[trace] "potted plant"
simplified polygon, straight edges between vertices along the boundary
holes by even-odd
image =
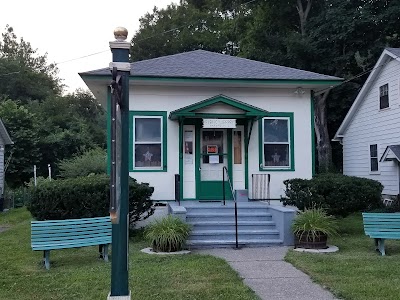
[[[186,241],[189,236],[191,230],[190,225],[186,223],[180,219],[170,215],[162,219],[157,220],[152,223],[145,229],[144,233],[144,237],[149,241],[153,251],[156,252],[172,252],[181,251]]]
[[[333,216],[328,215],[323,208],[314,207],[300,212],[294,220],[292,224],[292,230],[295,235],[295,247],[299,247],[311,249],[324,249],[328,248],[327,243],[328,236],[337,235],[338,227],[336,221]]]

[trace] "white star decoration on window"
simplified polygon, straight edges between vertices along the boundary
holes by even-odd
[[[274,163],[278,163],[280,160],[280,154],[279,156],[276,152],[275,154],[271,156],[273,160]]]
[[[152,159],[153,154],[149,152],[149,150],[147,150],[147,152],[144,154],[143,154],[145,161],[151,161]]]

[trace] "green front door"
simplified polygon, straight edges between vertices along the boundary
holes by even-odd
[[[223,178],[224,167],[228,168],[228,175],[232,178],[232,129],[208,129],[196,128],[197,137],[198,137],[196,156],[197,164],[198,168],[196,172],[197,190],[197,198],[201,200],[223,200],[223,186],[222,182]],[[225,196],[227,200],[232,200],[232,195],[230,186],[225,172]]]

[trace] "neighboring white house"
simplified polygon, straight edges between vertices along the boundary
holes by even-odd
[[[153,200],[175,200],[174,186],[176,173],[182,178],[180,194],[182,200],[222,199],[222,168],[226,166],[235,190],[247,190],[252,198],[252,174],[271,174],[271,199],[279,199],[284,193],[284,180],[291,178],[311,178],[314,171],[313,91],[339,84],[342,79],[306,71],[200,50],[131,63],[130,86],[130,175],[140,182],[147,182],[155,188]],[[110,69],[104,68],[79,74],[98,100],[107,108],[110,104],[109,86],[111,79]]]
[[[399,163],[400,159],[400,48],[386,48],[381,55],[338,130],[333,140],[340,141],[343,145],[343,173],[347,175],[363,177],[380,181],[384,186],[383,195],[399,195],[400,175]]]
[[[5,168],[4,170],[4,160],[5,146],[13,143],[1,119],[0,120],[0,196],[2,196],[4,192]]]

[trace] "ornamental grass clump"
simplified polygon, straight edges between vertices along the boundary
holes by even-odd
[[[292,224],[292,230],[295,235],[300,239],[304,238],[309,241],[314,241],[324,235],[328,237],[338,234],[338,226],[336,221],[334,217],[327,214],[326,209],[314,207],[300,212],[294,220]]]
[[[162,219],[157,220],[150,224],[145,230],[144,234],[145,238],[149,241],[154,252],[172,252],[181,251],[186,241],[189,236],[191,230],[190,225],[187,224],[180,219],[170,215]]]

